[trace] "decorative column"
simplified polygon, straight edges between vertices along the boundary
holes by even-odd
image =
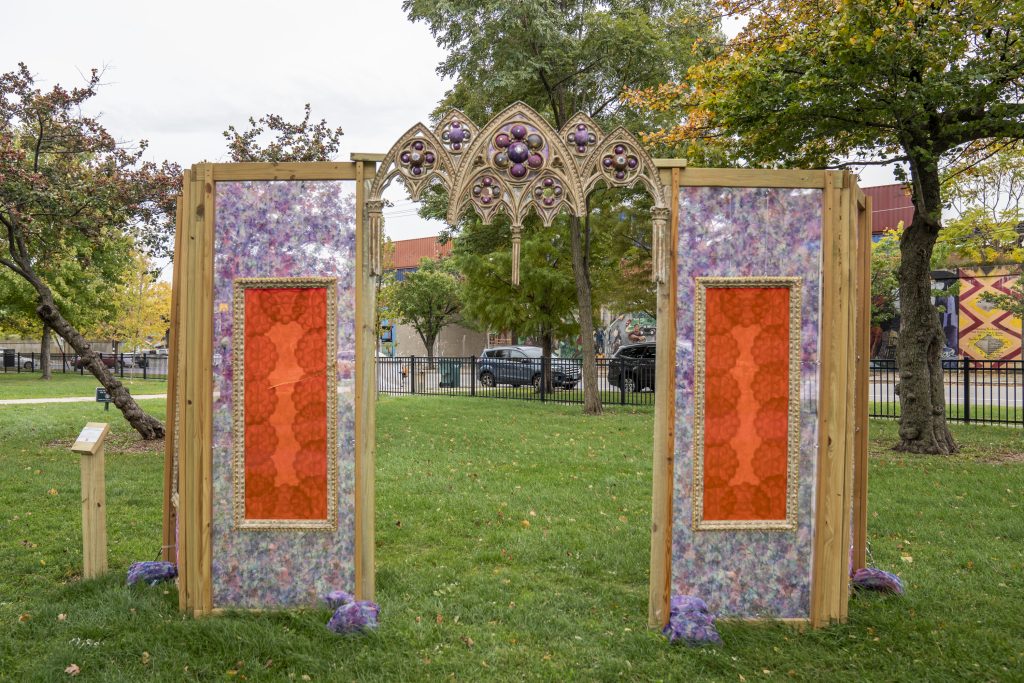
[[[664,283],[668,281],[668,269],[671,259],[668,250],[671,241],[667,234],[670,216],[670,209],[662,207],[651,208],[652,222],[652,267],[651,280],[656,283]]]
[[[517,287],[520,283],[520,261],[521,243],[522,225],[512,225],[512,284]]]
[[[368,224],[368,229],[369,248],[367,252],[369,263],[370,276],[381,276],[381,243],[383,231],[382,200],[367,200],[366,205]]]

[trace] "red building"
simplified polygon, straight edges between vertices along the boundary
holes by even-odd
[[[898,183],[887,185],[862,188],[863,192],[873,200],[872,221],[872,233],[876,240],[886,231],[895,229],[902,220],[904,227],[908,226],[914,217],[914,210],[909,186]]]

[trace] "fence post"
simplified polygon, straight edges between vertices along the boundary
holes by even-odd
[[[620,405],[626,405],[626,400],[625,398],[626,394],[625,385],[626,375],[627,359],[623,357],[619,370]]]
[[[472,355],[470,361],[471,359],[471,375],[470,379],[471,391],[471,396],[475,396],[476,380],[476,371],[475,367],[476,363],[476,356]]]
[[[963,391],[964,395],[962,403],[963,407],[963,421],[970,424],[970,410],[971,406],[970,387],[970,358],[964,355],[963,362]]]
[[[410,379],[411,393],[416,395],[416,359],[415,355],[410,355]]]
[[[550,366],[550,358],[546,358],[542,356],[541,361],[540,396],[541,403],[546,401],[546,385],[549,374],[547,371]]]

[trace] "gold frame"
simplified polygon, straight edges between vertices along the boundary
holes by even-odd
[[[802,289],[802,279],[798,277],[695,277],[694,374],[694,422],[693,437],[694,457],[692,526],[695,531],[750,530],[795,531],[797,527],[800,449],[800,380]],[[782,520],[704,520],[703,515],[704,491],[704,442],[706,323],[706,296],[708,288],[788,288],[790,292],[789,313],[789,373],[788,392],[786,519]]]
[[[337,453],[338,433],[337,322],[337,277],[277,277],[273,278],[241,277],[233,280],[232,425],[233,438],[232,451],[232,467],[233,479],[232,502],[234,528],[244,530],[278,530],[333,531],[338,527],[338,460]],[[277,288],[325,288],[327,302],[326,320],[327,342],[326,356],[327,428],[327,514],[324,520],[303,520],[248,519],[245,515],[245,409],[244,403],[245,305],[245,292],[250,289],[273,289]]]

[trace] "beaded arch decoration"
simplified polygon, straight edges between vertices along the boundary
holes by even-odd
[[[474,210],[484,223],[490,226],[496,213],[505,213],[512,226],[512,282],[518,285],[520,246],[524,220],[533,211],[547,227],[561,210],[578,217],[586,215],[586,196],[602,184],[612,187],[643,186],[653,198],[652,280],[665,282],[667,264],[660,243],[669,215],[657,169],[653,161],[632,134],[620,127],[607,134],[588,116],[578,112],[558,132],[534,109],[521,102],[509,106],[481,128],[457,109],[450,112],[432,129],[418,123],[405,133],[385,156],[374,179],[366,203],[372,249],[370,265],[372,275],[381,275],[380,247],[383,227],[382,194],[394,179],[401,179],[413,200],[418,200],[430,184],[440,182],[449,193],[448,223],[453,226],[468,208]]]

